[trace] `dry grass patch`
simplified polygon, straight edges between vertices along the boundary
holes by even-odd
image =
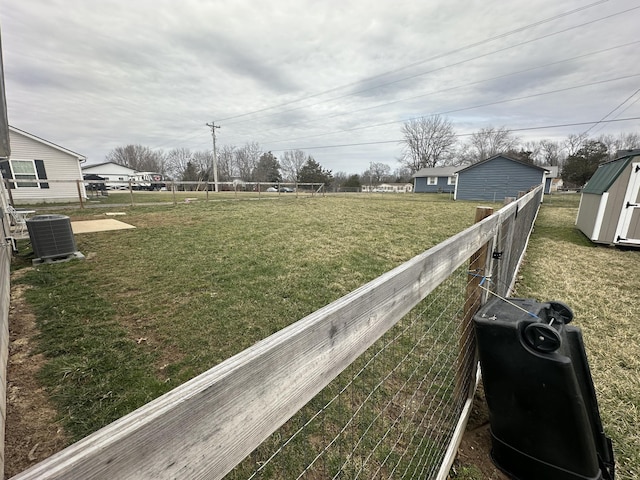
[[[472,224],[475,204],[449,201],[444,195],[395,195],[375,197],[280,198],[276,201],[216,202],[183,204],[176,206],[127,208],[125,220],[137,229],[86,234],[76,237],[79,249],[91,260],[39,267],[25,275],[21,281],[33,286],[26,297],[36,312],[40,334],[37,345],[47,362],[38,376],[57,407],[59,416],[74,440],[82,437],[332,301]],[[25,266],[31,258],[23,252]]]

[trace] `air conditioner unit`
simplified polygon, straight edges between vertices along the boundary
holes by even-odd
[[[78,251],[71,226],[70,217],[63,215],[51,214],[49,215],[37,215],[27,220],[27,228],[34,253],[36,258],[33,261],[34,264],[46,263],[69,260],[76,258],[84,258],[84,256]]]

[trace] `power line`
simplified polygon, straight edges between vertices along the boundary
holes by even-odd
[[[279,152],[287,150],[311,150],[337,148],[359,146],[400,143],[404,140],[402,139],[397,139],[395,140],[391,140],[343,144],[327,145],[296,147],[292,147],[284,149],[271,149],[272,152]],[[541,130],[577,126],[589,125],[595,123],[592,121],[586,122],[579,122],[558,124],[508,129],[504,131],[512,133],[515,132]],[[631,121],[636,120],[640,120],[640,116],[617,119],[603,120],[599,123],[609,123]],[[475,133],[464,133],[460,134],[455,134],[456,137],[464,137],[473,135]]]
[[[527,44],[572,30],[579,28],[626,13],[630,11],[640,9],[640,5],[626,10],[577,25],[555,32],[499,49],[464,60],[440,67],[408,77],[374,87],[354,92],[318,102],[313,104],[297,107],[265,115],[249,120],[245,120],[238,122],[232,122],[228,125],[236,125],[282,114],[315,106],[332,101],[341,99],[378,88],[384,86],[431,73],[455,66],[461,65],[470,61],[485,57]],[[309,138],[307,137],[298,137],[301,138]]]
[[[325,94],[330,93],[392,74],[441,58],[473,48],[492,41],[512,35],[573,14],[607,2],[609,0],[599,0],[599,1],[529,24],[512,30],[451,50],[405,66],[357,81],[305,96],[289,101],[237,115],[231,116],[221,119],[221,121],[226,121],[247,116],[300,102],[311,98],[315,98]],[[624,11],[595,21],[599,21],[617,15],[628,12]],[[383,84],[373,88],[378,88],[387,84]],[[583,25],[580,25],[572,28],[577,28]],[[590,22],[584,25],[586,25],[594,22]]]
[[[455,90],[511,76],[529,72],[540,69],[565,63],[593,55],[609,52],[613,50],[626,47],[640,43],[640,39],[632,42],[627,43],[568,58],[561,60],[504,74],[475,81],[464,84],[433,91],[423,94],[413,96],[376,105],[348,111],[321,117],[302,122],[297,122],[296,126],[314,123],[323,120],[342,116],[383,107],[399,103]],[[263,134],[275,131],[278,129],[270,129],[268,130],[261,130]]]
[[[640,88],[636,90],[633,93],[617,106],[603,117],[602,116],[601,120],[595,123],[588,129],[583,133],[587,135],[589,131],[601,123],[608,117],[630,100],[637,94],[640,92]],[[634,104],[636,102],[633,102],[630,106]]]
[[[640,76],[640,72],[610,79],[597,81],[569,87],[517,97],[491,102],[469,106],[438,112],[426,114],[408,119],[380,123],[361,126],[348,129],[343,129],[325,133],[298,137],[289,139],[272,141],[269,143],[281,143],[310,138],[314,138],[339,133],[351,132],[371,128],[391,125],[426,116],[443,115],[453,113],[484,107],[490,106],[548,95],[611,82]]]

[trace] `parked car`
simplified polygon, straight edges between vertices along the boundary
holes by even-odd
[[[280,190],[278,191],[285,193],[291,193],[295,191],[292,188],[288,187],[280,187]]]
[[[269,192],[278,192],[278,189],[276,187],[272,186],[270,187],[268,187],[266,191]]]

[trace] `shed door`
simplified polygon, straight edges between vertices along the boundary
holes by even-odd
[[[640,163],[633,163],[631,174],[625,197],[623,206],[616,234],[615,244],[627,244],[640,245]]]

